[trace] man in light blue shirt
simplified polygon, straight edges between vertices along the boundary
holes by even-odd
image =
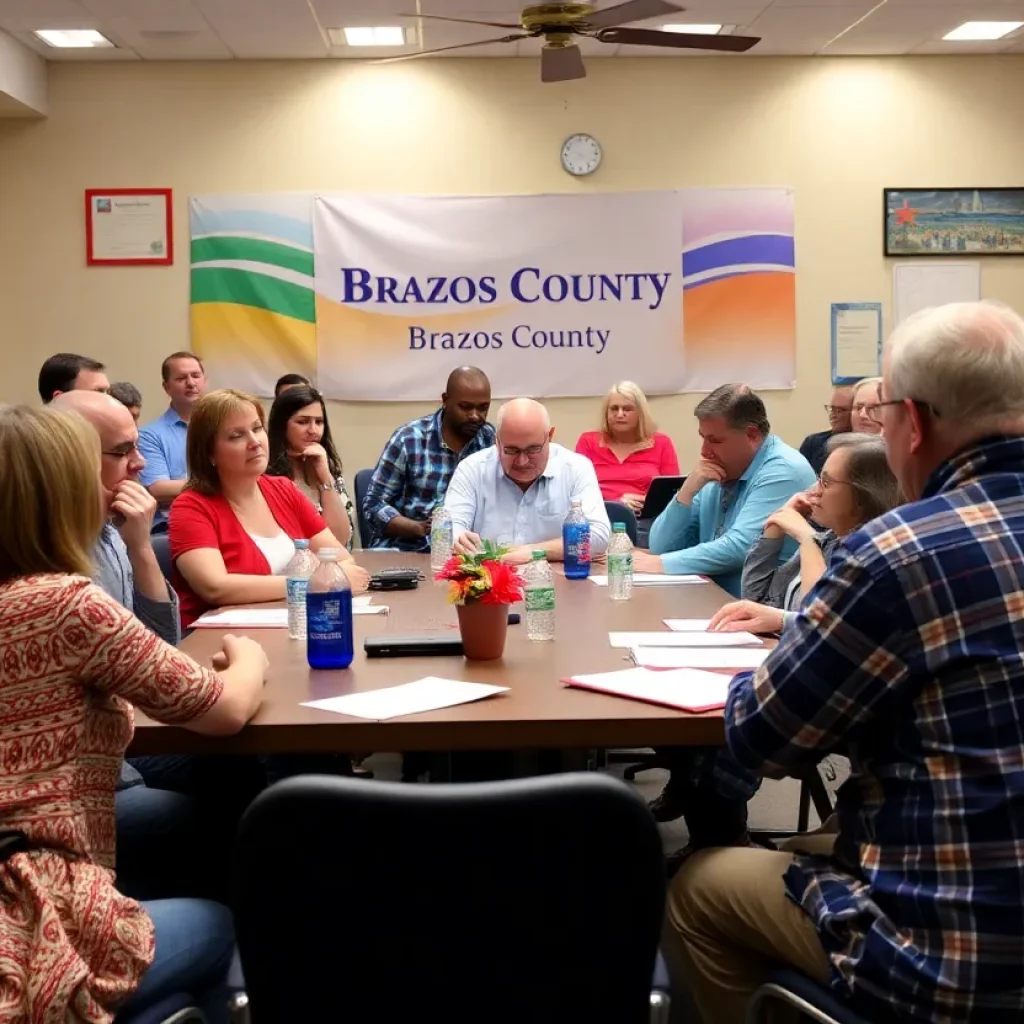
[[[743,562],[768,517],[797,493],[813,486],[817,477],[804,456],[771,433],[763,401],[745,384],[729,384],[712,391],[694,409],[702,442],[700,459],[678,493],[650,528],[650,554],[639,552],[634,555],[635,572],[706,575],[735,597],[739,597]],[[791,556],[796,546],[790,541],[781,551],[780,562]]]
[[[160,507],[154,519],[154,530],[159,532],[167,529],[167,509],[183,488],[187,477],[186,443],[187,429],[193,407],[205,391],[207,380],[202,362],[192,352],[175,352],[164,360],[161,369],[164,390],[171,400],[166,412],[143,428],[139,436],[139,449],[147,463],[140,476],[141,482],[157,500]]]
[[[459,553],[473,553],[480,550],[482,538],[511,549],[504,560],[517,564],[529,562],[533,550],[543,550],[550,561],[563,561],[561,529],[573,501],[579,501],[591,527],[591,553],[602,554],[607,548],[611,527],[593,465],[588,459],[552,442],[554,433],[546,407],[531,399],[519,398],[506,403],[499,412],[496,424],[496,445],[468,457],[457,466],[444,500],[453,522],[454,548]]]

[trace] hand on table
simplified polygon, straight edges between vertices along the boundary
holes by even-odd
[[[747,600],[738,600],[725,605],[711,618],[708,629],[712,632],[732,632],[747,631],[753,633],[771,633],[782,632],[784,618],[782,610],[773,608]]]
[[[532,560],[532,553],[534,549],[527,545],[515,546],[503,555],[501,561],[507,564],[514,565],[520,565],[528,563]]]
[[[353,594],[359,594],[367,591],[370,575],[366,569],[351,559],[348,559],[339,563],[339,564],[349,581]]]
[[[640,573],[663,574],[664,570],[662,558],[647,551],[639,550],[634,550],[633,557],[633,565],[634,573]]]
[[[483,549],[482,541],[479,535],[470,531],[465,531],[453,542],[453,551],[458,554],[465,555],[474,555],[480,553]]]
[[[265,683],[269,669],[269,661],[264,650],[260,644],[248,637],[241,637],[230,634],[225,634],[222,639],[222,651],[214,655],[212,659],[212,667],[219,672],[229,668],[241,662],[251,661],[260,667],[262,677]]]

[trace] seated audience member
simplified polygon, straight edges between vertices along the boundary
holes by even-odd
[[[463,459],[494,444],[494,428],[487,423],[491,397],[490,383],[483,371],[473,367],[460,367],[451,373],[441,398],[441,408],[431,415],[409,422],[394,432],[383,450],[366,493],[363,509],[372,536],[362,539],[364,547],[393,547],[409,551],[428,551],[432,510],[442,501],[455,468]]]
[[[615,385],[605,396],[602,407],[601,429],[581,434],[575,450],[593,462],[604,500],[624,503],[638,516],[652,480],[656,476],[679,475],[679,465],[674,445],[668,436],[656,431],[646,395],[637,385],[627,380]]]
[[[142,405],[142,397],[140,391],[133,384],[126,382],[118,382],[111,385],[107,393],[127,408],[136,424],[140,421]]]
[[[269,449],[268,474],[290,478],[324,518],[329,529],[342,544],[351,550],[353,534],[353,504],[346,491],[341,462],[332,439],[324,401],[319,392],[306,385],[293,385],[285,388],[274,401],[268,421]]]
[[[743,561],[768,516],[795,494],[813,485],[816,476],[802,455],[771,433],[763,400],[744,384],[729,384],[716,389],[699,402],[694,412],[702,440],[701,457],[674,499],[653,524],[650,531],[650,553],[634,553],[635,572],[706,575],[734,596],[738,596]],[[782,554],[787,557],[794,545],[788,544]]]
[[[167,525],[167,509],[184,487],[188,472],[186,457],[186,436],[189,422],[196,403],[205,391],[207,382],[202,362],[190,352],[175,352],[163,361],[161,369],[163,388],[170,399],[170,407],[159,417],[140,430],[139,449],[146,461],[140,480],[157,499],[160,506],[155,521],[155,528],[163,532]]]
[[[517,398],[505,404],[497,414],[497,444],[462,461],[453,476],[444,502],[452,517],[455,550],[464,554],[479,551],[483,538],[511,548],[505,559],[513,563],[528,563],[534,550],[544,550],[549,560],[563,560],[562,525],[573,501],[579,500],[591,527],[591,555],[602,555],[608,546],[610,525],[593,466],[588,459],[552,442],[554,432],[545,406],[531,399]]]
[[[792,497],[783,508],[768,517],[763,532],[747,556],[742,575],[743,599],[726,605],[711,618],[711,630],[765,633],[782,631],[785,622],[794,619],[803,597],[826,571],[826,563],[845,536],[898,505],[899,491],[881,440],[867,435],[841,434],[830,439],[828,456],[817,485]],[[685,817],[690,843],[671,859],[673,867],[692,850],[708,846],[748,845],[747,804],[759,788],[761,776],[745,769],[723,748],[661,748],[659,755],[672,774],[669,782],[650,808],[659,822]],[[779,557],[786,536],[800,544],[797,554],[780,566]],[[810,523],[811,516],[821,530]]]
[[[852,385],[834,386],[829,403],[825,407],[830,423],[830,430],[808,435],[801,444],[799,450],[816,473],[820,473],[827,455],[826,446],[829,440],[838,435],[851,432]]]
[[[284,392],[291,388],[302,386],[308,387],[312,386],[310,381],[302,375],[295,373],[288,373],[281,376],[277,381],[274,388],[274,398],[277,399]]]
[[[68,391],[81,390],[104,392],[109,389],[109,382],[104,371],[105,367],[102,363],[85,356],[69,353],[58,353],[48,358],[41,367],[38,378],[38,391],[43,404],[48,403],[58,395]]]
[[[852,432],[879,435],[881,432],[880,424],[868,414],[867,410],[879,401],[880,392],[882,384],[882,378],[873,377],[863,379],[855,385],[851,395],[851,428]]]
[[[107,1021],[117,1012],[137,1014],[169,992],[182,991],[216,1012],[224,1005],[220,991],[235,948],[231,918],[225,906],[200,900],[157,900],[139,905],[114,887],[114,796],[119,767],[133,731],[132,706],[159,720],[212,736],[237,733],[259,707],[267,663],[261,647],[250,639],[227,636],[211,671],[169,645],[92,582],[91,553],[104,520],[97,468],[101,455],[95,431],[76,415],[21,407],[0,408],[0,662],[4,667],[4,700],[0,708],[0,827],[4,840],[0,918],[6,1020]]]
[[[188,453],[189,477],[184,490],[172,507],[170,519],[170,545],[174,563],[173,580],[180,599],[183,627],[187,627],[205,611],[221,606],[284,600],[287,592],[283,572],[294,553],[294,539],[309,538],[311,551],[335,547],[343,559],[340,563],[356,592],[365,591],[369,576],[354,561],[312,505],[289,478],[264,475],[268,462],[268,445],[262,408],[256,398],[236,390],[216,390],[202,397],[195,405],[188,429]]]
[[[668,914],[691,992],[704,1021],[742,1021],[751,994],[778,964],[791,965],[850,1000],[851,1008],[869,1021],[1018,1023],[1024,1006],[1024,863],[1019,846],[1024,829],[1024,682],[1019,607],[1024,585],[1021,508],[1024,491],[1024,320],[1008,308],[988,303],[962,303],[924,311],[903,321],[887,342],[881,399],[868,411],[881,423],[890,464],[909,502],[849,535],[763,667],[732,680],[725,717],[727,747],[746,769],[773,777],[805,772],[834,750],[848,752],[854,771],[838,793],[834,847],[815,856],[747,849],[701,850],[685,863],[671,886]]]

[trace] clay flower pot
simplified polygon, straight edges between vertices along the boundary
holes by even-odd
[[[494,660],[502,657],[505,645],[508,625],[508,606],[503,604],[487,604],[477,601],[456,605],[465,658],[471,660]]]

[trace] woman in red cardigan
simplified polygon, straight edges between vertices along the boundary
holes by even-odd
[[[601,430],[582,433],[575,450],[590,459],[594,466],[604,500],[623,502],[638,516],[652,480],[657,476],[674,476],[679,474],[678,458],[673,443],[667,435],[656,431],[646,395],[637,385],[629,381],[622,381],[612,387],[604,398],[601,417]]]
[[[188,482],[170,509],[170,542],[173,565],[173,584],[179,595],[182,623],[185,628],[209,608],[285,599],[285,577],[281,575],[294,553],[294,539],[309,538],[311,549],[336,548],[354,592],[366,590],[369,574],[355,563],[310,502],[289,478],[264,476],[268,461],[268,447],[263,410],[257,399],[241,391],[226,389],[206,393],[194,407],[187,434]]]

